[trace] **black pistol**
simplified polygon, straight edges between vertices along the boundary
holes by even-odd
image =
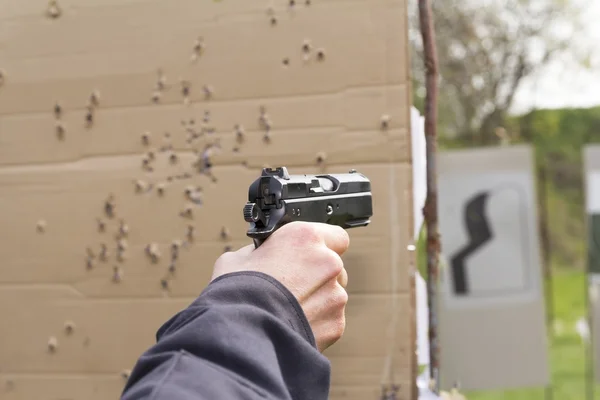
[[[317,222],[337,225],[345,229],[367,226],[373,213],[370,179],[354,170],[344,174],[298,175],[289,175],[286,167],[279,167],[274,169],[266,168],[262,170],[261,176],[250,185],[248,200],[243,210],[244,218],[250,225],[246,235],[252,238],[257,249],[272,233],[285,224],[294,221]]]

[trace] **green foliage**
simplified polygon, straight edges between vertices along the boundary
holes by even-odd
[[[534,147],[536,156],[536,172],[539,178],[545,171],[546,183],[539,191],[538,197],[546,203],[547,211],[544,223],[548,226],[550,263],[553,271],[553,279],[546,291],[552,295],[552,302],[555,322],[550,338],[550,360],[553,400],[586,400],[586,347],[575,329],[576,320],[586,315],[585,291],[586,233],[584,227],[585,212],[583,179],[582,147],[589,143],[600,143],[600,107],[587,109],[538,110],[508,119],[505,126],[514,142],[529,143]],[[545,389],[539,388],[509,391],[479,392],[466,393],[468,400],[545,400]],[[463,137],[440,137],[440,151],[446,149],[476,147],[480,144]],[[426,278],[425,228],[422,228],[417,245],[417,256],[419,272]],[[600,385],[595,386],[595,399],[600,399]]]
[[[535,148],[538,177],[542,171],[547,176],[546,184],[538,194],[540,201],[546,201],[548,211],[547,216],[541,215],[541,218],[548,217],[543,222],[548,226],[550,244],[549,248],[552,265],[558,266],[584,268],[585,233],[584,224],[584,185],[582,155],[582,147],[589,143],[600,142],[600,107],[596,108],[580,109],[536,110],[525,115],[511,118],[507,123],[507,129],[517,141],[531,143]]]

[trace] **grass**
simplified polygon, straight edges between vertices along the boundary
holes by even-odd
[[[547,389],[539,388],[492,392],[468,392],[464,394],[470,400],[589,400],[586,396],[586,355],[588,350],[574,327],[579,318],[586,315],[585,273],[581,271],[563,269],[554,269],[551,290],[554,307],[554,328],[551,333],[550,349],[551,386]],[[596,385],[594,400],[600,399],[600,385]]]

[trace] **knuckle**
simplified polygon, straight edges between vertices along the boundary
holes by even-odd
[[[326,250],[324,253],[324,264],[326,265],[329,277],[332,278],[337,277],[343,271],[344,265],[342,258],[335,252],[331,250],[326,248]]]
[[[311,223],[295,221],[288,224],[288,229],[291,230],[293,240],[300,244],[300,243],[308,245],[316,244],[321,241],[321,235],[320,235],[316,225]]]
[[[348,294],[346,290],[338,284],[336,284],[336,289],[334,293],[334,304],[343,309],[347,304],[348,300]]]

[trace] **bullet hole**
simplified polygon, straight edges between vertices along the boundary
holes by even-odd
[[[327,157],[326,153],[322,152],[319,152],[317,155],[316,160],[319,165],[324,163]]]
[[[131,370],[127,369],[126,369],[121,372],[121,377],[126,380],[129,379],[129,378],[131,374]]]
[[[115,202],[114,195],[112,194],[111,193],[105,201],[104,207],[104,211],[105,215],[109,218],[113,218],[115,213],[115,206],[116,208]]]
[[[192,219],[193,217],[193,209],[191,205],[187,205],[181,212],[180,210],[180,216],[185,218]]]
[[[176,266],[175,262],[171,262],[168,268],[169,273],[172,275],[174,275],[176,272]]]
[[[224,225],[221,229],[220,236],[222,240],[225,240],[229,239],[230,235],[228,230]]]
[[[89,103],[91,107],[99,107],[100,95],[98,90],[94,90],[91,94],[89,99]]]
[[[203,123],[209,123],[211,119],[211,114],[209,110],[205,110],[203,116]]]
[[[164,196],[165,190],[165,184],[163,183],[159,183],[157,186],[157,192],[160,197]]]
[[[116,283],[120,283],[122,281],[123,277],[123,273],[122,269],[118,266],[114,266],[113,269],[112,282]]]
[[[263,122],[264,128],[268,133],[272,128],[271,122],[269,118],[267,117],[266,117]]]
[[[208,85],[204,85],[203,87],[203,91],[205,100],[209,100],[212,99],[214,91],[212,87]]]
[[[147,131],[141,135],[141,141],[144,146],[146,146],[150,145],[151,133]]]
[[[36,225],[36,229],[38,233],[44,233],[46,230],[46,225],[47,225],[45,220],[39,220]]]
[[[319,49],[317,52],[317,60],[319,61],[323,61],[325,58],[325,50],[323,49]]]
[[[52,336],[48,339],[47,348],[50,353],[54,353],[57,351],[58,347],[58,341],[56,337]]]
[[[194,120],[193,118],[189,120],[189,125],[194,125],[195,123],[195,118]]]
[[[273,15],[270,19],[270,22],[272,26],[276,26],[278,22],[277,18],[274,16]]]
[[[305,53],[309,53],[311,49],[311,45],[309,40],[307,39],[305,39],[302,46],[302,51]]]
[[[56,135],[59,140],[64,140],[66,131],[64,126],[62,122],[61,121],[57,121],[55,125],[55,129]]]
[[[160,260],[161,254],[157,244],[155,243],[151,243],[146,246],[145,251],[146,255],[148,256],[152,263],[156,263]]]
[[[129,234],[129,227],[125,222],[125,220],[121,220],[120,222],[119,220],[119,232],[118,237],[123,238],[128,236]]]
[[[162,69],[159,68],[157,71],[158,76],[156,86],[156,90],[159,92],[165,89],[166,83],[166,78]]]
[[[305,4],[306,6],[310,6],[312,2],[310,1],[312,0],[305,0]]]
[[[127,250],[128,246],[127,241],[124,239],[118,239],[117,242],[117,250],[121,252],[123,252]]]
[[[188,98],[190,96],[191,84],[189,81],[182,80],[181,83],[181,91],[182,95],[184,98]]]
[[[62,115],[62,108],[59,103],[56,103],[54,107],[54,112],[55,118],[60,119]]]
[[[186,238],[188,242],[193,242],[195,237],[195,229],[193,225],[188,225],[187,227],[186,234]]]
[[[169,162],[172,164],[177,164],[178,160],[178,157],[176,153],[171,153],[169,157]]]
[[[156,104],[159,103],[162,95],[161,92],[157,91],[154,91],[151,98],[151,101]]]
[[[64,325],[64,329],[67,335],[71,335],[74,332],[75,328],[75,323],[72,321],[66,321]]]
[[[194,54],[198,55],[198,56],[202,55],[202,54],[205,49],[204,37],[200,36],[196,39],[193,49]]]
[[[142,160],[142,169],[146,171],[151,172],[153,171],[153,169],[151,165],[151,161],[149,158],[145,157]]]
[[[230,245],[226,245],[228,246],[225,246],[223,252],[226,253],[232,251],[232,247]]]
[[[267,130],[263,136],[263,142],[265,142],[267,144],[271,143],[271,137],[269,132]]]
[[[86,260],[86,269],[89,270],[93,269],[94,265],[93,263],[93,259],[89,257]]]
[[[237,124],[234,128],[235,132],[235,140],[239,143],[243,143],[245,134],[244,127],[241,125]]]
[[[135,183],[135,192],[137,193],[141,193],[145,191],[147,187],[147,183],[145,181],[141,180],[136,180]]]
[[[91,107],[87,107],[87,110],[85,118],[85,124],[87,128],[89,128],[93,125],[94,121],[94,115],[93,110]]]
[[[290,7],[294,7],[296,5],[296,1],[294,0],[289,0],[289,5]]]
[[[181,246],[181,245],[180,241],[176,240],[172,242],[171,247],[171,262],[175,262],[178,258],[179,254],[179,250]]]
[[[105,243],[101,243],[100,247],[99,260],[102,262],[107,262],[109,257],[109,254],[107,245]]]
[[[5,82],[5,77],[6,75],[4,71],[0,69],[0,86],[4,86],[3,85]]]
[[[104,233],[106,229],[106,225],[104,221],[102,219],[98,218],[97,219],[97,229],[99,233]]]
[[[169,288],[169,283],[167,279],[161,279],[160,283],[163,290],[168,290]]]
[[[117,262],[121,263],[125,262],[126,258],[126,254],[125,250],[118,249],[116,253],[116,258]]]
[[[62,11],[56,0],[49,0],[48,5],[46,10],[46,14],[49,18],[53,19],[57,19],[58,18],[62,15]]]
[[[266,141],[270,141],[270,139],[269,134],[272,128],[272,124],[270,119],[264,106],[260,107],[259,125],[265,132],[265,136],[263,139]]]
[[[382,116],[380,122],[380,127],[382,130],[386,130],[388,129],[390,124],[391,118],[389,115],[386,114]]]
[[[285,57],[287,58],[283,58],[282,63],[285,67],[289,66],[290,62],[289,58]]]

